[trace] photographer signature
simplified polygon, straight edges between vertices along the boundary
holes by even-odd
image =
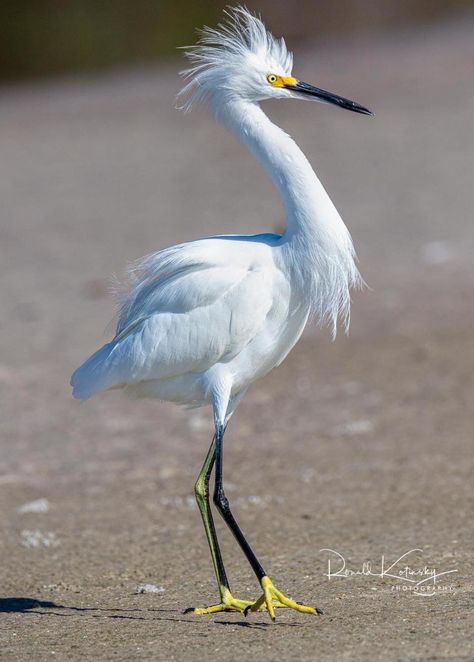
[[[395,561],[388,563],[386,557],[382,554],[379,568],[374,566],[371,561],[366,561],[357,569],[348,568],[344,556],[336,550],[324,548],[319,551],[330,553],[328,561],[326,577],[330,580],[335,577],[348,578],[358,576],[365,576],[396,579],[409,586],[418,595],[430,596],[435,594],[440,578],[459,571],[455,569],[439,572],[436,568],[425,565],[421,567],[413,567],[408,564],[408,558],[418,553],[423,553],[423,549],[415,548],[410,550],[398,557]]]

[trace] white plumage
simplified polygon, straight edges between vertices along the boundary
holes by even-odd
[[[285,234],[211,237],[165,249],[141,259],[131,270],[132,287],[122,302],[115,338],[92,355],[72,376],[73,396],[84,400],[100,391],[121,387],[138,395],[151,396],[184,404],[212,404],[216,423],[225,422],[249,385],[283,360],[299,338],[310,316],[336,330],[338,319],[347,327],[349,322],[350,288],[362,282],[355,264],[352,240],[338,213],[302,152],[291,138],[269,120],[258,103],[264,98],[313,98],[368,113],[362,106],[328,93],[329,99],[317,93],[324,92],[291,78],[292,57],[282,40],[274,40],[260,20],[240,7],[229,12],[230,22],[216,30],[204,29],[200,43],[186,52],[194,66],[183,73],[189,79],[181,94],[187,111],[195,102],[206,101],[217,118],[252,152],[269,174],[282,199],[288,219]]]

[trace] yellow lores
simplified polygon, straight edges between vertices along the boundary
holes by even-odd
[[[269,74],[267,77],[267,81],[275,88],[282,88],[286,86],[292,85],[293,86],[297,84],[298,80],[295,78],[290,76],[290,77],[281,76],[274,74]]]

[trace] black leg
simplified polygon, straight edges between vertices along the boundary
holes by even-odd
[[[239,544],[257,577],[260,580],[267,575],[252,550],[231,512],[228,500],[225,494],[223,486],[223,439],[225,431],[225,427],[221,427],[216,430],[215,442],[216,452],[215,461],[216,467],[215,480],[214,503]]]
[[[306,606],[289,599],[275,587],[267,575],[250,547],[232,514],[223,487],[223,439],[226,427],[216,428],[216,433],[195,487],[197,499],[206,531],[220,590],[221,600],[219,604],[193,610],[195,614],[209,614],[224,611],[237,611],[242,612],[246,615],[250,612],[266,609],[272,620],[275,620],[275,608],[290,608],[300,612],[314,614],[321,611],[311,607]],[[214,503],[242,549],[257,577],[264,593],[254,602],[236,599],[231,594],[222,559],[209,504],[209,480],[214,464],[216,469],[214,499]]]
[[[202,608],[192,608],[185,610],[185,614],[192,611],[196,614],[208,614],[226,611],[234,611],[243,612],[255,603],[235,598],[231,593],[219,545],[209,501],[209,482],[216,456],[216,435],[211,444],[202,468],[195,485],[195,494],[203,522],[217,580],[220,596],[220,603]]]

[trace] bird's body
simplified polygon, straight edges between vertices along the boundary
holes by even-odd
[[[321,322],[329,322],[334,329],[340,314],[347,320],[350,286],[357,284],[358,277],[352,244],[346,228],[307,160],[291,138],[272,123],[258,106],[253,109],[238,101],[226,110],[225,123],[252,151],[269,171],[282,196],[288,215],[288,230],[282,235],[226,236],[212,237],[179,245],[148,256],[134,266],[131,276],[135,282],[123,301],[116,336],[77,371],[73,378],[74,396],[83,399],[108,388],[124,387],[138,395],[152,396],[185,404],[211,404],[223,381],[230,401],[283,360],[299,338],[311,313]]]
[[[281,363],[298,340],[310,316],[319,323],[331,325],[334,335],[339,318],[347,327],[349,319],[350,288],[360,282],[350,234],[306,158],[290,136],[272,123],[260,108],[259,101],[268,96],[300,96],[304,94],[360,112],[369,113],[362,106],[301,83],[290,76],[292,60],[283,43],[273,39],[259,20],[240,8],[232,13],[233,23],[220,31],[207,30],[201,44],[190,55],[195,64],[185,91],[191,102],[206,99],[217,117],[251,152],[268,172],[286,210],[287,228],[283,234],[217,236],[182,244],[154,253],[135,264],[131,271],[131,286],[121,304],[115,338],[95,353],[72,375],[73,396],[84,400],[98,392],[121,387],[139,396],[150,396],[187,405],[212,405],[217,433],[206,466],[207,480],[217,455],[216,492],[218,509],[223,510],[220,449],[226,424],[250,384]],[[215,534],[208,529],[210,513],[203,501],[202,511],[224,606],[238,609],[224,601],[228,586]],[[268,611],[272,614],[266,576],[229,512],[228,523],[262,583]],[[286,605],[283,594],[272,593],[274,606]],[[245,82],[236,78],[246,64],[250,70]]]

